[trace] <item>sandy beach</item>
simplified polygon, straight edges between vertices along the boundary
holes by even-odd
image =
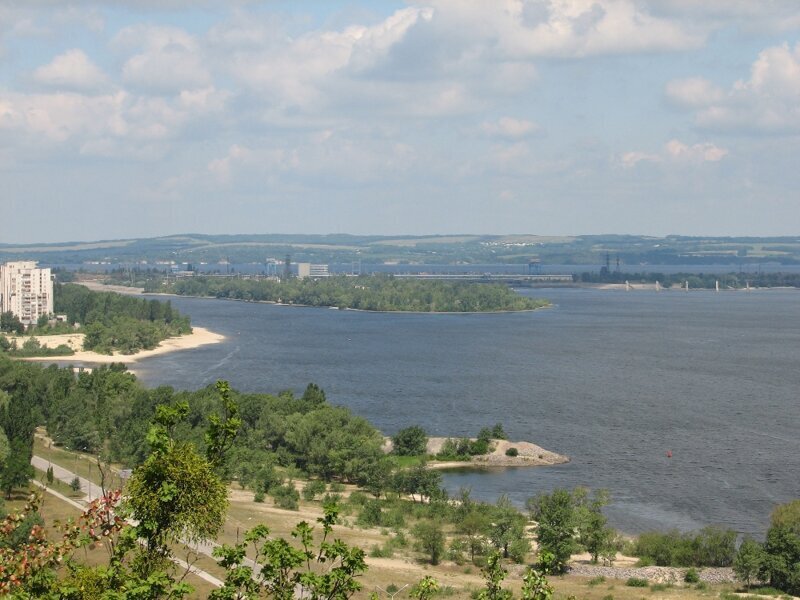
[[[206,345],[218,343],[224,340],[224,336],[204,328],[195,326],[191,334],[166,339],[160,343],[158,347],[150,350],[143,350],[135,354],[129,355],[117,353],[110,355],[101,354],[89,351],[77,350],[74,355],[53,357],[35,357],[23,358],[22,360],[41,362],[73,362],[103,364],[108,364],[112,362],[130,364],[143,359],[172,352],[197,348]],[[66,344],[75,349],[82,348],[83,334],[65,334],[63,335],[41,336],[37,338],[43,346],[55,347],[61,344]]]

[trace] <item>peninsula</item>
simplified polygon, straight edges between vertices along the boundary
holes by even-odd
[[[386,275],[369,275],[356,277],[338,276],[315,279],[309,278],[280,280],[270,279],[243,279],[227,277],[191,277],[172,280],[151,280],[144,291],[237,300],[382,312],[464,313],[528,311],[549,306],[548,300],[529,298],[521,295],[502,284],[475,283],[401,279]]]

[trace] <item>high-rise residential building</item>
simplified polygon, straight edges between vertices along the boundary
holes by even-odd
[[[297,274],[298,278],[318,278],[330,276],[328,264],[297,263],[298,268],[298,272]]]
[[[19,318],[21,322],[27,326],[35,323],[43,315],[49,315],[53,313],[53,282],[50,268],[38,268],[36,262],[29,261],[10,262],[0,266],[0,312],[11,312]]]

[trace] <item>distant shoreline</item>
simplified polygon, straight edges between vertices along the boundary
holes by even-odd
[[[236,298],[218,298],[213,296],[184,295],[165,292],[145,292],[143,288],[136,288],[102,283],[94,281],[77,281],[77,283],[95,291],[104,291],[115,292],[130,295],[152,295],[182,298],[190,298],[220,300],[250,303],[267,304],[278,306],[335,310],[382,314],[448,315],[474,315],[497,314],[508,314],[532,312],[542,309],[552,308],[553,304],[548,301],[548,305],[530,309],[479,311],[417,311],[395,310],[373,310],[347,307],[341,308],[334,306],[321,306],[302,304],[290,304],[267,300],[251,300]]]

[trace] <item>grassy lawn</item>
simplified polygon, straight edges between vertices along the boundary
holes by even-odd
[[[34,454],[41,457],[98,485],[101,483],[101,474],[97,464],[97,456],[69,450],[65,448],[52,445],[37,435],[34,439]],[[108,469],[106,483],[106,489],[118,489],[122,487],[123,483],[116,470]]]

